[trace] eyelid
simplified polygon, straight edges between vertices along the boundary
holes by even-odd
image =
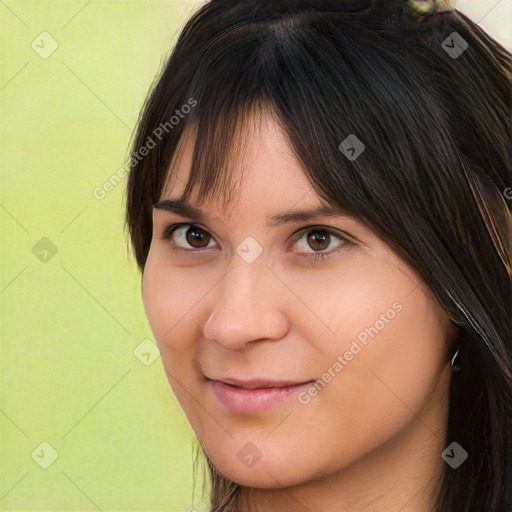
[[[194,255],[201,254],[206,250],[211,249],[207,247],[199,249],[184,249],[178,246],[172,242],[172,237],[177,230],[184,227],[192,227],[199,228],[206,233],[206,234],[211,240],[215,240],[215,236],[214,238],[209,231],[209,230],[197,223],[187,223],[174,223],[167,226],[164,230],[162,235],[162,239],[169,241],[173,247],[173,250],[180,252]]]
[[[353,241],[353,237],[347,233],[337,228],[332,227],[328,226],[324,226],[319,224],[314,224],[307,226],[303,227],[298,230],[291,235],[294,241],[300,240],[300,239],[304,233],[316,230],[325,232],[330,235],[332,235],[345,242],[350,244],[355,245],[355,241]]]
[[[339,246],[343,246],[347,244],[351,246],[356,245],[352,236],[345,232],[336,228],[317,224],[303,226],[289,237],[292,239],[291,244],[293,246],[301,239],[304,234],[316,230],[325,232],[330,236],[337,238],[340,242]],[[190,254],[194,256],[199,255],[211,248],[207,247],[199,249],[184,249],[174,244],[171,239],[175,232],[179,229],[185,227],[196,227],[205,232],[207,236],[218,244],[215,239],[207,229],[197,223],[187,223],[174,223],[167,226],[163,231],[162,239],[170,241],[175,251]],[[329,251],[316,251],[304,253],[309,259],[322,254],[324,258],[341,251],[340,247]]]

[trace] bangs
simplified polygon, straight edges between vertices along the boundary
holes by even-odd
[[[177,177],[176,173],[184,154],[186,147],[192,147],[190,174],[181,198],[187,201],[195,191],[198,203],[208,202],[213,199],[218,200],[225,208],[235,204],[239,196],[239,191],[243,178],[243,172],[248,162],[246,149],[251,145],[250,134],[257,133],[265,116],[269,115],[279,122],[274,111],[260,101],[248,102],[237,107],[233,106],[228,110],[218,112],[219,105],[209,104],[206,112],[202,110],[194,118],[188,121],[174,151],[161,197],[165,197],[175,186]]]
[[[242,169],[247,141],[244,137],[251,121],[266,113],[272,115],[282,129],[313,188],[323,201],[364,221],[378,214],[384,221],[391,210],[376,205],[416,195],[414,210],[406,200],[402,208],[412,216],[430,215],[431,206],[425,202],[420,180],[431,179],[431,167],[447,169],[446,159],[455,153],[449,146],[450,138],[441,136],[449,128],[427,79],[421,80],[424,71],[411,62],[406,73],[395,42],[388,40],[377,31],[355,29],[351,16],[333,21],[309,11],[283,19],[239,24],[221,32],[202,52],[186,96],[197,99],[198,105],[183,122],[181,137],[164,139],[163,159],[157,164],[167,172],[160,189],[173,180],[173,174],[186,140],[195,139],[190,174],[183,196],[187,199],[197,187],[198,201],[218,199],[226,206],[236,201],[238,186],[233,177],[235,168]],[[356,159],[350,160],[339,148],[346,139],[357,140],[363,150]],[[418,125],[425,120],[439,128],[436,133],[423,133]]]
[[[351,210],[353,214],[360,211],[349,204],[341,205],[343,195],[360,196],[361,190],[351,177],[356,177],[353,166],[337,148],[349,134],[362,132],[353,127],[359,102],[350,91],[355,88],[354,66],[325,36],[326,29],[312,12],[295,14],[291,19],[247,23],[233,27],[219,35],[202,54],[186,96],[196,98],[198,105],[184,121],[181,137],[174,141],[167,139],[166,158],[161,164],[167,171],[165,183],[174,182],[174,173],[186,143],[194,139],[190,175],[182,198],[188,199],[195,189],[200,202],[215,198],[227,206],[237,200],[239,183],[234,181],[235,169],[244,169],[248,133],[263,116],[270,115],[282,129],[290,147],[317,193],[328,203]],[[340,56],[340,62],[328,73],[322,72],[333,64],[325,56],[334,52]],[[320,47],[306,45],[304,31],[312,31]],[[339,185],[333,201],[332,186],[338,184],[341,176],[345,176],[344,193],[340,194]],[[320,171],[327,180],[335,173],[331,186],[323,187],[317,178]],[[335,112],[336,124],[331,123]]]

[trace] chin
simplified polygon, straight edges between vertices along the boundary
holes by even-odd
[[[212,451],[204,449],[216,470],[226,478],[239,485],[252,488],[273,489],[296,486],[313,479],[325,471],[320,467],[304,453],[299,453],[302,464],[298,464],[296,449],[290,454],[280,452],[275,446],[268,445],[259,452],[261,457],[254,463],[256,459],[250,460],[250,456],[258,457],[256,450],[249,443],[241,443],[241,448],[232,448],[232,444],[228,447],[222,447],[216,442]],[[249,458],[246,466],[243,461],[246,456]],[[225,456],[231,452],[233,456]]]

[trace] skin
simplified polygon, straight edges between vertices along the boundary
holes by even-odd
[[[238,203],[227,208],[217,201],[198,205],[207,210],[208,217],[202,223],[155,207],[153,214],[153,238],[143,276],[142,291],[146,312],[160,351],[169,382],[201,444],[218,471],[245,488],[242,510],[261,511],[428,511],[433,505],[436,479],[443,469],[451,359],[456,345],[456,334],[447,316],[415,271],[397,256],[388,245],[359,220],[345,216],[324,216],[269,228],[265,224],[266,216],[315,207],[322,203],[305,176],[280,127],[270,115],[256,115],[244,132],[245,160],[233,159],[233,173],[241,178]],[[288,379],[301,382],[321,378],[331,367],[331,380],[306,405],[295,397],[268,411],[251,414],[236,414],[223,407],[203,377]],[[173,173],[160,199],[179,198],[184,189],[191,166],[192,137],[185,143]],[[394,305],[402,308],[362,347],[349,361],[344,355],[364,329],[374,325]],[[247,263],[235,250],[250,235],[264,250],[252,263]],[[170,240],[163,237],[164,230],[172,223],[189,223],[205,236],[203,243],[185,235],[191,225],[175,232]],[[249,442],[259,450],[262,458],[250,468],[242,464],[236,454]],[[352,238],[350,244],[332,235],[315,243],[310,234],[320,227]],[[331,254],[315,262],[306,258],[318,251]],[[345,363],[337,373],[332,367],[341,354]],[[192,252],[180,254],[172,247],[173,240],[177,247]]]

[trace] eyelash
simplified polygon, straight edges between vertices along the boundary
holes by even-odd
[[[177,230],[184,227],[189,228],[191,227],[198,228],[206,234],[209,238],[213,239],[207,230],[203,229],[200,225],[182,223],[169,225],[164,231],[162,238],[171,242],[174,251],[194,256],[200,256],[203,251],[208,248],[198,249],[183,249],[179,247],[172,241],[172,237]],[[336,231],[320,226],[308,226],[299,232],[300,236],[296,237],[295,242],[299,241],[304,235],[312,231],[318,231],[331,237],[335,237],[341,242],[340,246],[349,245],[355,245]],[[340,251],[340,248],[327,252],[315,252],[306,256],[307,259],[314,263],[325,259]]]

